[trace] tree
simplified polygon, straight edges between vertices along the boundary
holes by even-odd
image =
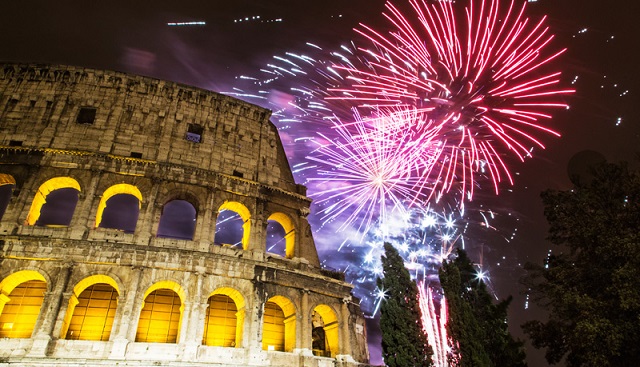
[[[409,273],[404,266],[404,261],[395,248],[389,243],[384,244],[385,253],[382,259],[383,272],[384,278],[376,280],[378,287],[384,291],[386,296],[382,301],[380,309],[381,313],[380,325],[382,334],[382,354],[386,365],[390,367],[405,367],[432,366],[432,350],[423,331],[418,298],[418,291],[415,281],[411,280]]]
[[[553,365],[565,358],[567,366],[637,366],[640,357],[640,177],[637,172],[631,172],[625,164],[611,164],[605,163],[593,169],[593,177],[587,182],[576,181],[573,189],[565,191],[548,190],[542,193],[545,215],[550,225],[548,241],[560,247],[560,254],[548,257],[545,265],[528,264],[525,282],[532,292],[533,300],[549,311],[548,320],[544,322],[535,320],[524,323],[523,328],[537,348],[546,348],[546,360]]]
[[[453,349],[451,357],[451,364],[456,366],[469,367],[515,367],[526,366],[523,343],[514,339],[508,330],[507,319],[507,310],[511,301],[511,297],[494,305],[483,281],[479,279],[471,261],[464,250],[459,249],[455,259],[444,263],[440,271],[440,281],[447,301],[449,316],[447,327],[448,332],[453,341]]]

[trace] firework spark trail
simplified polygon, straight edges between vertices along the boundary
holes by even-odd
[[[440,303],[439,308],[441,314],[437,315],[432,288],[427,285],[423,282],[418,282],[419,295],[418,296],[421,313],[421,319],[424,332],[428,339],[429,344],[433,350],[433,354],[432,359],[435,367],[448,367],[448,354],[451,350],[449,340],[447,336],[446,327],[448,316],[445,296],[440,298]]]
[[[363,68],[338,62],[332,66],[349,85],[329,88],[332,95],[326,99],[352,102],[361,108],[407,107],[428,110],[443,145],[439,169],[433,165],[427,170],[419,172],[423,188],[438,189],[435,198],[459,189],[461,203],[472,198],[474,185],[479,173],[489,175],[496,194],[502,181],[514,182],[502,155],[502,149],[509,151],[522,161],[530,155],[530,145],[545,147],[537,136],[541,133],[559,136],[557,132],[541,124],[542,120],[552,118],[547,109],[569,107],[559,99],[575,90],[560,88],[560,72],[543,73],[546,66],[566,50],[548,52],[549,46],[554,37],[544,24],[545,18],[534,24],[525,15],[525,5],[518,7],[512,0],[506,9],[501,9],[499,0],[471,0],[465,9],[447,1],[428,4],[423,0],[410,0],[413,12],[407,16],[391,3],[387,3],[384,15],[393,28],[387,35],[363,24],[355,30],[374,46],[369,48],[357,47],[369,59]]]

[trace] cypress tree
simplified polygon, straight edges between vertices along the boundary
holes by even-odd
[[[472,263],[465,251],[459,249],[455,260],[445,262],[440,271],[440,281],[447,301],[449,316],[447,327],[448,332],[453,341],[453,349],[450,362],[452,366],[471,367],[522,367],[526,366],[523,343],[514,339],[508,330],[507,319],[507,310],[511,297],[494,305],[483,281],[478,279]]]
[[[423,331],[421,320],[421,312],[419,306],[417,285],[410,277],[408,270],[404,266],[404,261],[395,248],[389,243],[384,244],[385,253],[382,259],[383,272],[384,278],[377,280],[378,287],[384,290],[387,296],[382,301],[380,309],[381,311],[382,353],[386,366],[393,367],[405,367],[432,366],[432,350]]]

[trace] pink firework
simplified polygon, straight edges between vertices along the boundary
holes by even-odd
[[[533,146],[544,148],[539,135],[561,135],[542,123],[552,117],[549,110],[569,107],[562,100],[563,96],[573,93],[573,89],[563,89],[560,85],[561,72],[548,72],[548,65],[566,50],[550,50],[553,37],[543,18],[535,23],[525,16],[525,3],[519,6],[512,1],[504,8],[500,0],[470,0],[464,8],[450,1],[428,3],[424,0],[409,0],[413,10],[408,16],[388,2],[384,15],[393,27],[387,35],[363,24],[356,31],[372,43],[372,48],[358,48],[367,58],[366,67],[359,68],[347,63],[332,66],[348,81],[346,86],[331,88],[333,95],[326,98],[354,103],[362,110],[372,108],[376,110],[407,108],[419,110],[428,115],[430,135],[437,134],[441,144],[436,158],[439,164],[425,166],[422,171],[414,172],[422,186],[428,186],[432,195],[442,195],[455,188],[468,199],[472,198],[474,184],[480,175],[490,177],[497,194],[500,181],[514,182],[502,154],[506,150],[522,160],[529,155]]]

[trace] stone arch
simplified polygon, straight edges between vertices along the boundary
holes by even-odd
[[[136,186],[128,184],[115,184],[106,189],[103,194],[99,203],[97,212],[96,216],[95,227],[100,227],[101,223],[102,223],[104,211],[107,209],[107,202],[113,197],[117,195],[130,195],[138,199],[138,208],[137,206],[138,213],[135,214],[136,222],[138,217],[141,207],[143,200],[142,195],[140,191]],[[121,229],[120,227],[115,229]]]
[[[121,293],[119,284],[110,276],[103,274],[96,274],[83,279],[74,287],[69,302],[65,316],[60,337],[66,339],[107,341],[109,340],[118,303],[118,298]]]
[[[339,353],[339,329],[339,325],[337,313],[335,311],[331,306],[324,304],[319,304],[311,310],[312,334],[312,348],[314,355],[334,357]]]
[[[3,173],[0,173],[0,221],[1,221],[10,201],[13,191],[16,185],[16,179],[11,175]]]
[[[79,194],[81,190],[79,183],[74,179],[70,177],[54,177],[43,183],[38,189],[35,195],[26,220],[28,225],[35,225],[40,217],[41,215],[41,211],[46,202],[47,197],[55,190],[68,188],[77,190]],[[77,203],[77,198],[73,208]]]
[[[249,245],[250,232],[251,226],[251,213],[247,207],[243,204],[239,202],[235,201],[225,201],[218,209],[218,213],[225,210],[233,211],[239,215],[243,222],[242,227],[243,232],[241,241],[243,250],[247,250]]]
[[[47,280],[40,272],[33,270],[20,270],[9,275],[0,282],[0,337],[17,338],[29,338],[32,334],[40,313],[45,293],[49,284]],[[17,301],[12,303],[12,299]]]
[[[177,343],[182,322],[184,307],[185,294],[184,290],[178,283],[168,280],[164,280],[155,283],[146,290],[144,294],[136,334],[135,342]]]
[[[295,253],[295,246],[296,230],[292,220],[289,215],[279,212],[271,214],[266,221],[274,221],[280,224],[284,232],[285,250],[284,254],[280,254],[289,259],[293,258]]]
[[[198,201],[194,196],[183,193],[178,195],[174,195],[163,204],[158,224],[158,229],[156,233],[156,237],[162,237],[193,240],[196,229],[196,222],[199,210]],[[175,232],[176,228],[180,228],[180,232]],[[181,212],[186,215],[180,215]]]
[[[211,293],[207,301],[208,305],[205,318],[205,330],[203,338],[203,344],[207,345],[233,347],[242,347],[243,330],[245,315],[245,299],[239,291],[230,287],[221,287]],[[233,305],[228,303],[232,301]]]
[[[263,306],[262,339],[262,350],[272,350],[290,352],[296,347],[296,312],[295,305],[288,298],[279,295],[270,298]]]

